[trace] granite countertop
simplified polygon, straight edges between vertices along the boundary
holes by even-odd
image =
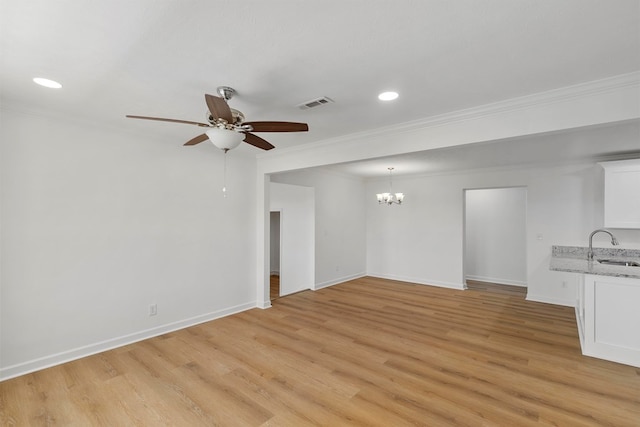
[[[598,248],[593,248],[594,254],[594,260],[591,261],[587,260],[588,247],[560,246],[553,246],[550,266],[550,270],[586,274],[601,275],[619,277],[640,278],[640,267],[601,264],[596,261],[598,259],[612,259],[624,261],[633,261],[640,262],[640,250],[634,249]]]

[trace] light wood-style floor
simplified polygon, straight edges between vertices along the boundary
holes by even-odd
[[[0,383],[0,426],[162,426],[410,426],[640,426],[640,369],[581,356],[573,309],[525,301],[522,296],[475,290],[459,291],[372,278],[362,278],[314,292],[307,291],[274,300],[271,310],[255,309]]]

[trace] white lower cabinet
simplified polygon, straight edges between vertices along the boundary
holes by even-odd
[[[640,367],[640,279],[594,275],[585,274],[581,279],[576,307],[576,316],[580,337],[582,353],[586,355],[638,367]]]

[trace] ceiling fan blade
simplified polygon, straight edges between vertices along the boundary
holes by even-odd
[[[150,120],[170,122],[178,123],[195,125],[203,127],[210,127],[210,125],[205,123],[190,121],[174,119],[162,118],[142,116],[128,115],[125,116],[128,118],[141,119]]]
[[[229,123],[233,124],[233,118],[231,110],[227,103],[223,98],[207,94],[205,94],[205,99],[209,110],[214,119],[218,119],[218,118],[226,120]]]
[[[247,132],[245,132],[246,136],[243,141],[249,144],[261,149],[265,150],[269,150],[275,148],[274,146],[265,140],[257,136]]]
[[[243,124],[252,126],[252,132],[295,132],[308,131],[308,125],[305,123],[288,122],[274,121],[253,121],[251,122],[244,122]]]
[[[208,140],[208,136],[206,134],[202,134],[195,137],[184,144],[182,145],[186,146],[190,146],[198,144],[204,141]]]

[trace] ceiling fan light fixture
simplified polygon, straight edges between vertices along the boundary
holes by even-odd
[[[205,132],[210,141],[218,148],[224,151],[227,151],[235,148],[243,141],[244,134],[231,130],[216,127],[212,127]]]

